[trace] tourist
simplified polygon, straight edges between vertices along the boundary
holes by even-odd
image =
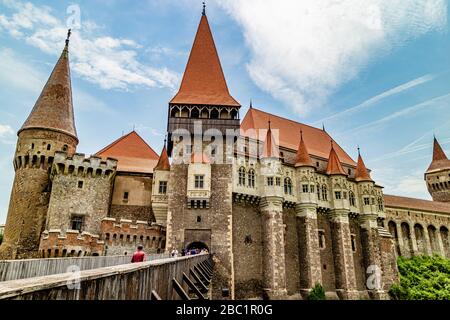
[[[145,252],[143,250],[143,246],[141,245],[140,244],[137,248],[137,250],[133,255],[131,262],[134,263],[143,262],[145,259]]]

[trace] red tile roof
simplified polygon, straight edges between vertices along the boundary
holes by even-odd
[[[302,131],[305,143],[310,155],[324,159],[328,159],[331,149],[330,140],[332,140],[331,136],[326,132],[321,129],[316,128],[284,118],[253,108],[249,109],[241,124],[241,134],[244,136],[257,139],[258,132],[253,131],[246,131],[251,129],[260,130],[268,129],[268,121],[271,121],[272,132],[275,129],[279,130],[279,146],[293,150],[297,150],[300,139],[300,131]],[[356,167],[356,162],[334,141],[334,148],[339,157],[340,161],[344,164]]]
[[[27,129],[50,129],[65,133],[78,139],[75,125],[72,98],[72,92],[69,59],[68,45],[67,43],[51,74],[32,110],[29,116],[19,131],[20,132]]]
[[[239,107],[240,105],[229,93],[227,85],[213,38],[206,15],[202,15],[201,19],[186,68],[179,91],[170,102],[173,104],[189,104],[212,105],[228,106]]]
[[[450,214],[450,203],[439,202],[419,199],[399,196],[389,195],[385,194],[384,197],[385,206],[388,207],[403,209],[418,210],[441,213]]]
[[[427,174],[428,173],[441,170],[450,169],[450,162],[442,148],[436,138],[434,138],[433,155],[433,157],[432,162],[427,170]]]
[[[360,154],[359,153],[356,171],[355,176],[355,180],[359,182],[360,181],[373,181],[368,171]]]
[[[297,167],[304,166],[308,166],[312,167],[314,166],[310,156],[307,149],[306,145],[303,139],[303,134],[302,130],[300,134],[301,138],[299,145],[296,156],[295,166]]]
[[[342,166],[338,156],[335,150],[333,145],[332,144],[327,166],[326,173],[330,175],[347,175],[345,171]]]
[[[103,158],[111,157],[118,160],[118,171],[124,172],[147,173],[152,173],[155,166],[157,165],[159,158],[155,151],[134,131],[118,139],[97,153],[96,155]]]
[[[166,146],[164,146],[164,147],[159,158],[159,159],[158,163],[154,169],[157,170],[166,170],[166,171],[170,170],[170,163],[168,155],[166,148]]]

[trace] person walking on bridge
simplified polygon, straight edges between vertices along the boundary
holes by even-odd
[[[137,248],[137,250],[133,255],[131,262],[134,263],[143,262],[145,259],[145,252],[143,250],[143,246],[141,245],[140,244]]]

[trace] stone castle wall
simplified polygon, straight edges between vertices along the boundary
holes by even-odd
[[[107,217],[110,203],[112,186],[114,179],[115,170],[117,166],[117,160],[111,159],[104,161],[97,157],[93,157],[86,159],[84,154],[76,154],[72,157],[68,157],[66,153],[56,153],[55,160],[52,171],[52,189],[46,225],[46,230],[58,229],[64,232],[72,229],[71,221],[74,215],[83,218],[82,231],[97,235],[100,233],[100,227],[102,219]]]
[[[138,220],[143,221],[154,222],[155,220],[152,212],[151,205],[152,186],[153,180],[151,175],[130,174],[121,172],[115,177],[114,188],[112,198],[110,213],[110,217],[119,219],[121,218],[136,221]],[[123,197],[126,191],[128,194],[128,198]]]
[[[179,251],[189,245],[195,238],[195,233],[201,233],[203,240],[211,252],[215,253],[215,271],[213,287],[213,298],[222,298],[221,292],[222,288],[228,288],[233,296],[232,269],[233,262],[232,243],[232,165],[211,165],[211,187],[210,204],[208,209],[188,209],[186,193],[188,177],[188,165],[180,164],[182,165],[172,165],[169,179],[168,208],[167,237],[167,250],[169,251],[175,248]]]
[[[146,221],[142,221],[132,222],[131,220],[123,219],[117,220],[113,218],[104,218],[101,223],[101,238],[105,244],[104,255],[117,255],[132,254],[135,252],[138,245],[142,245],[146,254],[155,253],[159,253],[163,251],[165,247],[166,238],[165,229],[159,226],[152,226]]]
[[[39,256],[39,245],[41,234],[44,229],[50,195],[50,186],[49,171],[53,164],[55,151],[67,150],[70,154],[74,152],[78,142],[75,138],[55,131],[34,130],[30,129],[20,132],[13,164],[16,172],[11,194],[9,207],[3,243],[0,249],[0,259],[30,258]]]

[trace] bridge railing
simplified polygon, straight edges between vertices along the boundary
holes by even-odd
[[[121,255],[119,256],[101,256],[79,257],[52,258],[17,260],[0,260],[0,282],[30,278],[63,273],[70,271],[77,270],[81,271],[131,263],[131,255]],[[167,258],[171,255],[168,254],[150,254],[146,256],[148,261]]]
[[[212,274],[212,266],[210,254],[200,254],[198,255],[163,259],[130,264],[126,264],[71,273],[57,274],[47,276],[0,282],[0,299],[27,300],[146,300],[154,299],[169,300],[187,299],[195,294],[202,299],[208,298],[204,295],[200,295],[200,291],[206,293],[210,283]]]

